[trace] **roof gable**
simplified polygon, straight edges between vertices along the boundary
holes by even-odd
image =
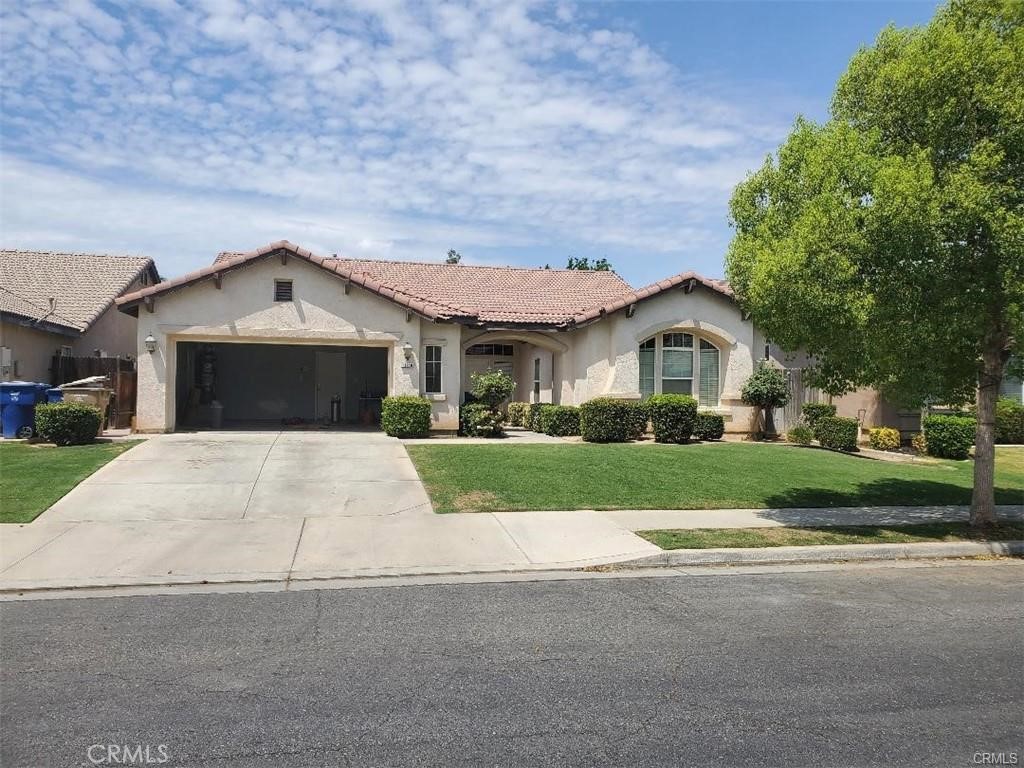
[[[158,278],[153,260],[147,257],[117,256],[78,253],[5,249],[0,252],[0,311],[41,324],[79,332],[85,332],[113,302],[122,293],[143,274],[148,274],[155,282]]]

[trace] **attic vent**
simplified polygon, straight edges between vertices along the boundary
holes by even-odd
[[[293,298],[293,286],[291,280],[274,280],[274,302],[291,302]]]

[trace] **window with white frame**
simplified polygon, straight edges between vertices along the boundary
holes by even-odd
[[[424,352],[424,391],[428,394],[438,394],[442,393],[442,347],[439,345],[426,345]]]
[[[644,398],[657,393],[673,393],[693,395],[701,407],[715,407],[719,405],[720,387],[720,349],[708,340],[690,333],[672,331],[659,334],[641,342],[638,348],[639,374],[639,391]]]

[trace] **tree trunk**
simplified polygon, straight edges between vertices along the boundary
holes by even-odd
[[[970,518],[971,525],[977,527],[994,525],[996,521],[994,500],[995,420],[995,409],[1003,374],[1004,356],[1001,344],[989,343],[982,354],[982,365],[978,380],[977,407],[977,420],[974,459],[974,478]]]

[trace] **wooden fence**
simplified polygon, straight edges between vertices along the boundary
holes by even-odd
[[[86,357],[54,356],[51,365],[51,381],[55,386],[92,376],[105,375],[108,379],[108,385],[114,392],[108,415],[108,426],[115,429],[130,428],[136,407],[136,388],[137,374],[134,360],[115,357]]]

